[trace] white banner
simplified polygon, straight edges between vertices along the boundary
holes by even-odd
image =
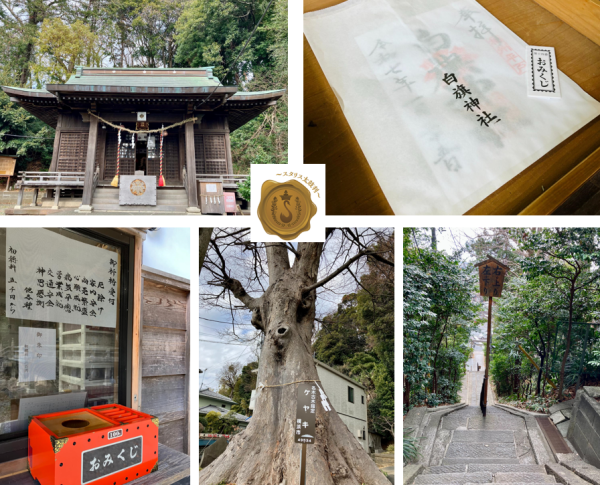
[[[118,257],[116,253],[77,241],[45,229],[29,228],[8,228],[6,239],[6,316],[12,318],[115,328],[118,285]]]

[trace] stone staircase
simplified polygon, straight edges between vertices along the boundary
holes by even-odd
[[[112,187],[98,186],[94,193],[92,204],[94,211],[121,211],[126,210],[134,212],[158,212],[185,213],[188,206],[188,201],[186,192],[183,187],[166,187],[157,189],[157,206],[119,206],[119,192],[117,188]]]
[[[371,456],[373,460],[378,466],[380,468],[386,467],[394,465],[394,453],[372,453]]]
[[[541,485],[551,483],[557,483],[554,476],[547,474],[544,466],[528,464],[524,465],[499,463],[499,464],[487,463],[489,464],[477,464],[445,465],[428,467],[412,482],[416,485],[438,484],[455,485],[463,485],[493,483],[508,485]]]

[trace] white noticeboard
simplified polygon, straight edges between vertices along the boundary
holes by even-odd
[[[206,189],[207,193],[216,193],[217,191],[217,185],[215,184],[206,184]]]
[[[115,328],[118,289],[118,255],[113,252],[83,243],[45,229],[31,228],[7,228],[6,241],[6,316],[12,318]]]
[[[19,327],[19,382],[26,382],[50,380],[56,380],[56,329],[48,329],[24,327]]]

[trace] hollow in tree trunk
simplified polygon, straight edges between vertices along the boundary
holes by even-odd
[[[269,386],[257,391],[256,405],[249,426],[231,440],[225,452],[213,463],[200,471],[200,485],[217,485],[223,482],[239,485],[280,485],[285,479],[288,485],[299,485],[301,452],[301,445],[295,443],[296,401],[297,381],[318,381],[318,375],[312,355],[311,342],[314,325],[316,290],[306,290],[316,283],[320,258],[323,245],[316,243],[299,243],[297,248],[301,256],[291,268],[286,247],[272,245],[267,248],[269,275],[269,287],[260,298],[251,298],[237,280],[226,279],[224,285],[253,312],[252,324],[264,332],[264,342],[259,360],[258,383]],[[316,416],[316,444],[307,445],[306,485],[389,485],[389,482],[333,409],[326,413],[318,402]]]

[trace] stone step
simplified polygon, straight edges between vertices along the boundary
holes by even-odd
[[[92,205],[94,211],[119,211],[142,212],[173,212],[184,213],[186,212],[187,204],[183,205],[168,205],[146,206],[121,206],[117,204],[97,204],[93,203]]]
[[[473,464],[469,464],[467,471],[470,473],[487,471],[495,474],[500,472],[515,473],[534,473],[545,474],[546,470],[543,465],[523,464],[479,464],[475,463]]]
[[[187,195],[184,190],[160,190],[156,192],[156,200],[165,199],[187,199]],[[119,200],[119,192],[115,190],[99,191],[94,192],[94,199],[104,199]],[[68,198],[64,199],[68,201]]]
[[[468,458],[444,458],[442,461],[442,465],[470,464],[514,464],[518,466],[519,462],[518,458],[483,458],[472,457]]]
[[[548,475],[544,473],[532,473],[510,472],[497,472],[494,477],[494,482],[501,483],[556,483],[554,476]]]
[[[551,474],[558,478],[558,482],[568,485],[589,485],[590,482],[583,479],[570,470],[563,466],[559,464],[555,463],[551,463],[546,465],[549,474]]]
[[[479,473],[455,473],[437,474],[421,475],[417,476],[414,482],[415,485],[434,484],[452,484],[481,483],[492,483],[493,477],[491,472],[481,472]]]
[[[390,465],[394,465],[394,455],[395,454],[392,453],[388,454],[373,454],[371,455],[374,462],[379,465],[386,466]]]
[[[458,464],[456,465],[450,465],[432,466],[425,469],[422,474],[425,475],[436,474],[459,473],[466,473],[469,465],[465,464]],[[486,470],[476,470],[479,471],[488,471]]]
[[[495,443],[491,442],[485,443],[459,442],[452,441],[448,447],[443,461],[447,459],[465,459],[470,460],[465,462],[458,461],[454,463],[512,463],[512,461],[494,461],[490,462],[486,461],[477,461],[484,459],[507,460],[514,460],[518,463],[516,452],[516,447],[514,442],[504,443]]]
[[[452,442],[492,443],[510,443],[514,442],[514,431],[497,431],[475,430],[454,430],[452,438]]]

